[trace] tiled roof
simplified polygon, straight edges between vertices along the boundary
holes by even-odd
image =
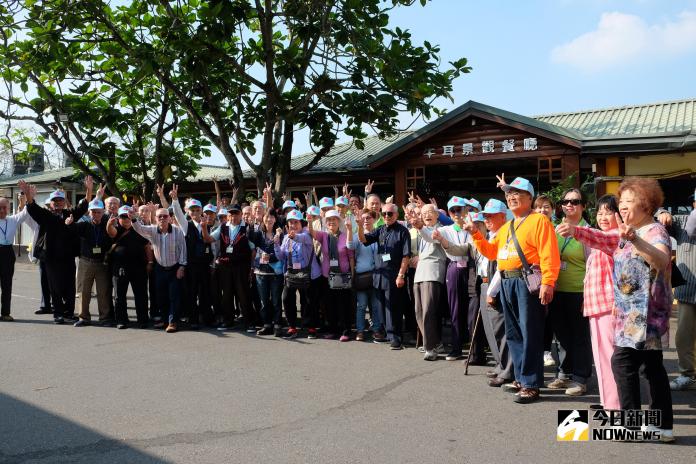
[[[21,178],[32,183],[45,183],[63,180],[72,176],[76,172],[71,168],[62,168],[60,169],[56,169],[33,173],[21,175],[12,176],[0,179],[0,186],[8,186],[15,185]]]
[[[577,131],[588,137],[597,138],[620,136],[640,136],[675,133],[689,131],[696,131],[696,99],[686,99],[682,100],[640,105],[633,105],[611,108],[536,116],[536,120]]]

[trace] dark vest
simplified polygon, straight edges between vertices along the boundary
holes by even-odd
[[[230,230],[229,225],[225,224],[221,226],[220,243],[220,256],[223,262],[251,265],[251,253],[248,233],[246,224],[241,226],[233,242],[230,242]],[[228,247],[232,244],[232,253],[228,253]]]
[[[187,249],[187,260],[189,264],[208,264],[212,262],[213,256],[211,249],[210,244],[203,242],[202,234],[198,231],[197,227],[193,221],[188,221],[188,229],[185,237]]]

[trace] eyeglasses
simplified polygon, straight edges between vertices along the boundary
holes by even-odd
[[[514,197],[518,197],[520,196],[522,192],[518,190],[510,190],[507,192],[505,192],[505,197],[508,198]]]
[[[169,218],[169,215],[157,215],[159,216],[155,216],[159,219],[165,219]]]
[[[561,201],[561,205],[565,206],[570,205],[577,206],[582,204],[582,200],[578,199],[565,199]]]
[[[381,213],[383,217],[392,217],[394,214],[394,212],[390,211],[386,211]]]
[[[128,215],[122,215],[118,217],[121,219],[130,219]]]
[[[463,211],[463,207],[462,207],[456,206],[458,207],[453,207],[448,211],[455,213],[461,213]]]

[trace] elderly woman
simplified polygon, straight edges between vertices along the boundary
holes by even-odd
[[[627,178],[621,184],[619,190],[619,214],[615,215],[618,225],[618,233],[607,233],[584,227],[571,227],[563,233],[572,233],[574,238],[613,253],[614,265],[614,305],[615,317],[614,340],[615,349],[611,359],[613,373],[617,384],[621,410],[639,410],[641,406],[639,372],[642,371],[650,386],[650,409],[662,411],[660,431],[661,441],[674,442],[672,401],[668,378],[663,363],[662,349],[667,346],[672,298],[670,282],[670,263],[671,243],[665,228],[653,220],[653,213],[663,202],[663,193],[656,180],[644,178]]]
[[[454,255],[465,255],[469,247],[458,247],[448,242],[438,230],[439,225],[438,220],[439,211],[433,204],[426,204],[421,209],[420,217],[412,215],[408,218],[411,225],[418,230],[417,246],[419,259],[414,278],[414,294],[416,319],[420,330],[423,335],[423,340],[425,351],[424,360],[431,361],[437,360],[439,352],[442,348],[440,337],[438,308],[443,291],[446,272],[446,263],[447,257],[444,250]]]

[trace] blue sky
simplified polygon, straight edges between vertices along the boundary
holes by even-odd
[[[411,30],[415,44],[427,40],[440,46],[443,62],[466,56],[473,71],[454,81],[454,103],[440,100],[438,107],[451,109],[471,99],[528,116],[696,97],[696,0],[451,0],[433,0],[422,8],[417,1],[413,7],[398,9],[392,13],[392,24]],[[310,147],[299,133],[293,153],[306,153]],[[207,161],[224,165],[221,155]],[[413,128],[423,126],[419,120]]]

